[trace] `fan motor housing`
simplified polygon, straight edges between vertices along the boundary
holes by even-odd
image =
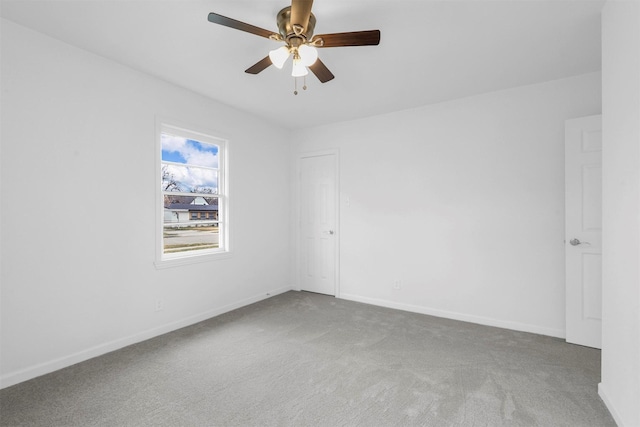
[[[309,21],[305,32],[300,35],[296,35],[291,22],[291,6],[289,6],[284,8],[278,13],[277,18],[277,25],[280,33],[285,40],[287,40],[293,37],[298,37],[303,36],[307,41],[311,39],[316,23],[316,19],[312,12],[310,15]]]

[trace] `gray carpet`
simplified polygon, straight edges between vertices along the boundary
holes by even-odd
[[[600,351],[568,344],[563,340],[382,308],[303,292],[289,292],[180,330],[0,391],[0,424],[4,426],[408,426],[610,426],[616,425],[596,393],[600,369]]]

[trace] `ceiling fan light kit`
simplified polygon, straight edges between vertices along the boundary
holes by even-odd
[[[310,45],[305,44],[298,48],[298,53],[300,57],[301,62],[307,67],[311,66],[315,63],[318,58],[318,52],[316,48]]]
[[[307,75],[308,71],[306,67],[298,57],[298,59],[294,58],[293,60],[292,73],[291,75],[294,77],[302,77]]]
[[[284,64],[290,55],[289,49],[285,46],[281,46],[280,48],[273,50],[269,52],[269,57],[272,63],[276,68],[281,69],[283,68]]]
[[[270,51],[267,56],[244,71],[250,74],[258,74],[272,64],[278,69],[282,69],[288,58],[292,55],[292,77],[297,78],[306,76],[310,70],[323,84],[331,80],[335,77],[319,58],[317,48],[378,45],[380,40],[380,30],[375,30],[327,34],[314,36],[313,32],[316,24],[316,19],[311,11],[313,0],[292,0],[292,4],[282,9],[277,16],[278,34],[270,31],[214,13],[209,13],[208,18],[210,22],[247,32],[276,41],[285,43],[285,45]],[[295,93],[297,95],[297,80]],[[302,89],[307,89],[305,83]]]

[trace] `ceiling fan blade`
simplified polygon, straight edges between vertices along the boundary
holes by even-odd
[[[331,80],[335,77],[322,61],[318,58],[315,63],[308,67],[313,73],[320,81],[321,83],[325,83]]]
[[[313,37],[313,40],[321,39],[325,42],[321,45],[316,46],[318,47],[333,47],[356,46],[378,45],[380,41],[380,30],[370,30],[368,31],[363,31],[327,34],[317,35]]]
[[[296,25],[300,25],[302,28],[302,33],[306,33],[306,31],[310,18],[313,0],[292,0],[291,9],[290,22],[292,26]]]
[[[274,34],[274,32],[242,22],[237,20],[220,15],[212,12],[208,16],[208,21],[214,23],[236,29],[267,38]]]
[[[272,62],[269,56],[267,56],[252,66],[248,68],[245,72],[251,74],[257,74],[259,73],[271,65],[272,65]]]

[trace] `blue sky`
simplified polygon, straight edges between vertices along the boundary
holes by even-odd
[[[217,194],[218,182],[218,178],[217,171],[207,168],[217,168],[219,164],[218,147],[214,145],[201,142],[163,133],[161,136],[162,156],[162,160],[181,164],[206,167],[205,168],[173,165],[164,165],[168,172],[173,175],[174,179],[181,184],[181,191],[190,192],[196,188],[205,188],[210,189]]]

